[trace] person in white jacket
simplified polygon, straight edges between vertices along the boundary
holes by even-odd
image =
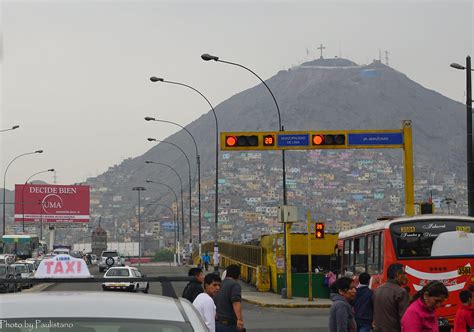
[[[214,298],[219,292],[221,283],[221,279],[219,275],[214,273],[210,273],[205,276],[204,281],[204,292],[198,295],[193,302],[193,304],[196,308],[200,314],[209,330],[210,332],[215,332],[215,327],[216,307],[214,302]]]

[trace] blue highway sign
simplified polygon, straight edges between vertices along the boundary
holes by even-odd
[[[378,133],[348,133],[348,146],[355,145],[403,145],[403,136],[402,132],[391,133],[389,132],[382,132]]]
[[[282,147],[287,146],[309,146],[310,143],[309,134],[278,134],[277,137],[278,146]]]

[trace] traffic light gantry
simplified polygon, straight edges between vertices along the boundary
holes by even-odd
[[[346,132],[340,131],[307,131],[305,132],[227,132],[221,133],[221,150],[278,150],[287,149],[291,150],[300,149],[342,149],[347,148],[347,136]]]

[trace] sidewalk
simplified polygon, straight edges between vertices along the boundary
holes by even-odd
[[[261,292],[257,291],[255,287],[241,281],[239,281],[242,288],[242,299],[246,302],[264,307],[291,308],[330,308],[332,301],[328,299],[315,298],[312,302],[307,300],[309,298],[294,297],[291,299],[287,299],[283,298],[279,295],[272,292]]]

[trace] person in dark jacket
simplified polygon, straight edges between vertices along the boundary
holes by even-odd
[[[354,300],[356,293],[356,289],[354,281],[348,277],[341,277],[335,281],[331,287],[331,291],[330,298],[333,302],[330,310],[329,325],[329,332],[356,332],[356,323],[354,319],[353,309],[350,302]]]
[[[376,289],[374,293],[374,332],[401,332],[401,320],[405,311],[408,306],[409,296],[404,287],[407,283],[407,277],[404,265],[397,263],[392,263],[387,270],[387,281]]]
[[[183,291],[182,297],[187,299],[192,303],[199,294],[204,292],[203,288],[204,274],[201,268],[191,268],[188,272],[188,276],[190,276],[194,277],[186,286]]]
[[[364,272],[359,275],[359,285],[356,291],[356,296],[354,301],[355,319],[357,326],[357,332],[367,332],[371,331],[372,327],[373,315],[373,291],[369,287],[369,283],[371,278],[370,274]]]

